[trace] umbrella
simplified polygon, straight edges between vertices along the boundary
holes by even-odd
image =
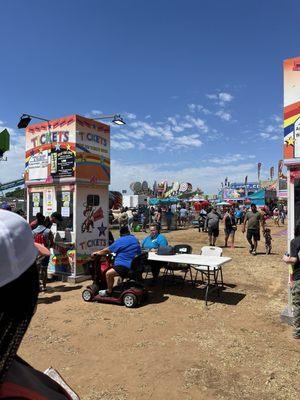
[[[227,202],[220,202],[215,205],[219,206],[229,206],[231,205]]]

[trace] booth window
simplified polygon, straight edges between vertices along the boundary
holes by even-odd
[[[99,195],[95,195],[91,194],[87,196],[87,205],[90,206],[99,206],[100,202],[100,198]]]
[[[31,222],[36,219],[36,214],[39,212],[43,214],[43,192],[34,192],[29,194],[29,222]]]
[[[73,192],[71,191],[68,192],[64,191],[57,191],[56,193],[57,207],[57,212],[59,212],[62,216],[62,221],[58,221],[57,226],[57,230],[59,231],[63,231],[67,228],[73,231]]]

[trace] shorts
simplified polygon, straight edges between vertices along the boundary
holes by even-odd
[[[129,268],[122,266],[114,266],[113,268],[116,272],[121,278],[127,278],[130,270]]]
[[[252,236],[255,241],[259,241],[260,239],[260,230],[254,229],[248,229],[247,232],[247,240],[251,240],[252,238]]]
[[[236,231],[235,229],[230,228],[228,229],[224,229],[225,235],[230,236],[230,235],[234,235]]]
[[[219,235],[219,230],[218,228],[214,228],[208,227],[208,235],[216,237],[220,236]]]

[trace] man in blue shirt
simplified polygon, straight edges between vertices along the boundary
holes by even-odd
[[[168,242],[165,236],[159,233],[158,228],[156,225],[150,225],[150,235],[145,238],[144,239],[142,243],[142,249],[145,250],[156,252],[159,247],[163,247],[168,246]],[[158,278],[161,265],[161,263],[156,261],[149,261],[149,265],[151,266],[151,270],[153,277],[153,283],[156,283]]]
[[[127,278],[131,265],[132,261],[135,257],[137,255],[141,254],[141,248],[139,243],[137,239],[134,235],[131,235],[127,226],[125,226],[120,229],[120,238],[118,239],[108,247],[101,250],[92,254],[93,255],[105,255],[111,253],[116,254],[113,268],[109,269],[106,273],[107,286],[107,290],[100,290],[99,293],[102,296],[110,296],[112,292],[114,283],[114,278],[119,276],[122,278]]]

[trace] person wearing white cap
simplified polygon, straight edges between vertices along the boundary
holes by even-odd
[[[47,376],[33,368],[17,356],[17,352],[35,311],[39,290],[39,279],[36,264],[37,249],[34,243],[32,233],[29,225],[23,218],[16,214],[2,210],[0,210],[0,327],[0,399],[10,398],[14,399],[21,398],[25,400],[51,399],[64,400],[71,398],[61,386]]]

